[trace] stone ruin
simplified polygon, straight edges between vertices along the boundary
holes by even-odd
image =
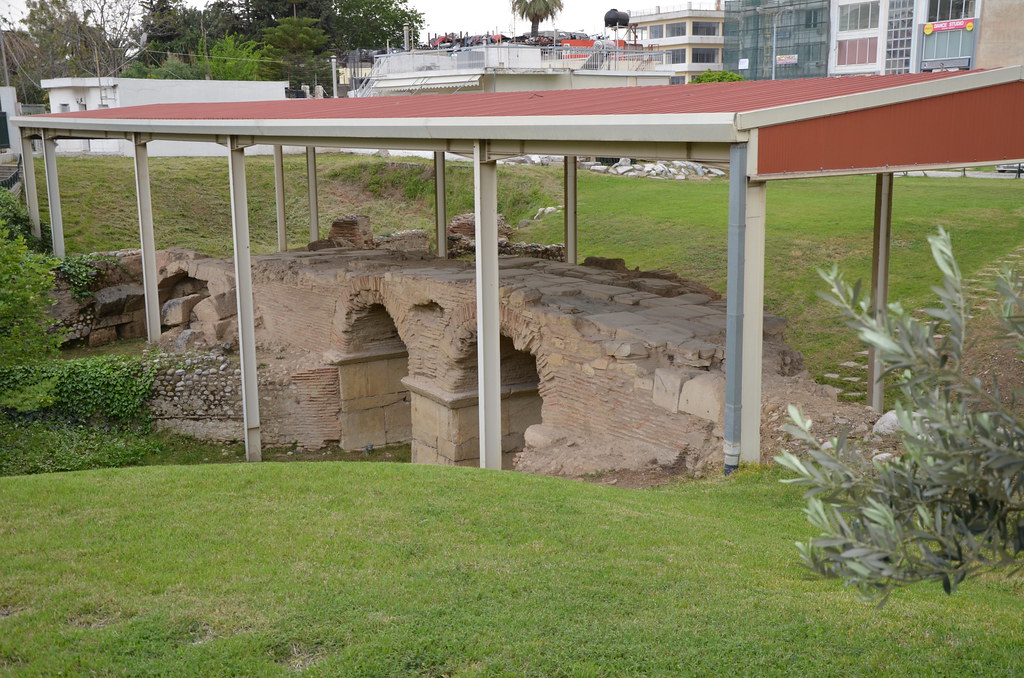
[[[316,449],[333,443],[350,450],[410,441],[414,462],[474,466],[479,464],[474,273],[472,262],[439,259],[427,253],[425,237],[397,238],[406,250],[364,248],[389,243],[365,237],[368,226],[358,219],[332,229],[328,238],[301,250],[252,257],[263,444]],[[612,469],[642,469],[654,464],[698,472],[707,464],[721,465],[724,392],[725,303],[712,290],[664,271],[628,271],[621,260],[590,259],[582,266],[529,257],[500,258],[503,466],[558,475],[578,475]],[[183,249],[158,252],[158,273],[163,329],[161,347],[176,351],[232,351],[237,331],[233,263]],[[211,439],[238,439],[241,429],[237,366],[221,356],[161,371],[154,388],[153,411],[159,425]],[[783,320],[766,318],[764,373],[778,377],[802,372],[802,359],[782,343]],[[125,295],[115,328],[117,336],[144,336],[138,285],[134,295]],[[121,258],[130,264],[138,255],[128,253]]]

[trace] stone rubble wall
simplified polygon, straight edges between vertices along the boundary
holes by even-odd
[[[590,258],[583,267],[529,256],[500,258],[503,465],[536,472],[575,475],[613,469],[676,465],[693,472],[721,461],[724,390],[725,304],[712,290],[668,272],[628,270],[622,260]],[[471,262],[439,259],[425,252],[331,247],[253,257],[262,437],[265,445],[292,445],[314,449],[333,443],[351,449],[410,441],[416,463],[479,464],[474,268]],[[236,439],[242,436],[239,370],[230,355],[237,344],[233,263],[180,249],[159,252],[158,277],[164,327],[161,343],[168,351],[201,351],[161,370],[154,387],[153,412],[159,425],[210,439]],[[765,323],[765,375],[793,375],[803,370],[800,356],[782,343],[783,320],[769,317]]]

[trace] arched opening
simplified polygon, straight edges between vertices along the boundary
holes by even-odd
[[[373,303],[361,310],[352,321],[348,331],[348,353],[338,361],[339,380],[341,448],[352,450],[409,442],[412,438],[411,411],[409,392],[402,380],[409,375],[408,352],[392,317],[381,303]]]
[[[543,401],[540,388],[540,378],[535,357],[530,353],[516,349],[512,339],[502,334],[500,341],[500,365],[502,389],[502,468],[511,468],[513,456],[524,448],[524,433],[528,427],[542,422],[542,413]]]

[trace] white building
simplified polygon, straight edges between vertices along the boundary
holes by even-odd
[[[352,97],[403,95],[426,93],[500,92],[602,88],[668,84],[671,73],[657,69],[664,61],[664,54],[615,46],[614,41],[574,41],[590,45],[566,44],[550,47],[539,47],[507,44],[485,45],[452,51],[440,50],[402,52],[377,56],[373,68],[363,85],[348,94]]]
[[[164,103],[182,103],[237,102],[279,100],[285,99],[286,81],[236,81],[115,78],[60,78],[41,81],[41,87],[49,92],[50,109],[52,113],[59,113]],[[154,156],[208,156],[227,155],[227,149],[219,145],[195,142],[170,142],[162,141],[149,143],[149,155]],[[61,140],[57,146],[60,153],[99,153],[127,156],[132,155],[132,143],[125,140]],[[251,149],[250,153],[271,153],[269,145]]]
[[[942,70],[964,70],[999,67],[1024,63],[1024,43],[1019,38],[1024,26],[1024,4],[1017,0],[832,0],[830,8],[830,45],[828,71],[830,75],[889,74]]]
[[[685,84],[704,71],[723,69],[724,34],[723,25],[725,14],[720,0],[705,0],[672,6],[659,6],[630,13],[630,40],[633,36],[646,48],[666,54],[665,62],[657,68],[670,74],[672,84]]]

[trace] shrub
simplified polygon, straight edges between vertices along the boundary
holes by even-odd
[[[0,370],[0,394],[8,394],[0,406],[32,418],[44,418],[70,424],[97,424],[109,427],[147,426],[149,422],[148,402],[156,369],[139,357],[108,355],[66,361],[54,360],[44,363],[9,366]]]
[[[793,407],[788,431],[804,443],[811,458],[808,462],[786,452],[776,460],[799,475],[790,482],[807,487],[807,517],[822,535],[799,546],[803,560],[814,570],[829,577],[841,577],[869,597],[885,600],[894,588],[920,581],[938,581],[949,594],[967,577],[982,570],[1019,564],[1024,554],[1024,428],[1015,394],[1003,401],[998,389],[990,393],[980,380],[961,371],[968,311],[948,234],[941,231],[929,238],[934,258],[943,275],[943,286],[934,288],[941,306],[925,310],[926,319],[919,321],[897,304],[890,304],[886,313],[873,318],[867,304],[859,299],[859,286],[848,285],[836,268],[823,276],[832,288],[826,298],[838,307],[863,341],[875,348],[888,374],[897,376],[903,400],[897,407],[906,452],[888,463],[863,463],[864,456],[844,437],[833,439],[829,450],[811,434],[811,424]],[[1024,282],[1006,270],[997,284],[1003,300],[1000,320],[1017,350],[1024,350]]]
[[[44,360],[55,355],[60,344],[60,336],[50,332],[52,321],[47,314],[47,309],[53,302],[49,294],[53,287],[52,260],[44,255],[30,252],[24,241],[19,235],[12,239],[0,238],[0,367]]]

